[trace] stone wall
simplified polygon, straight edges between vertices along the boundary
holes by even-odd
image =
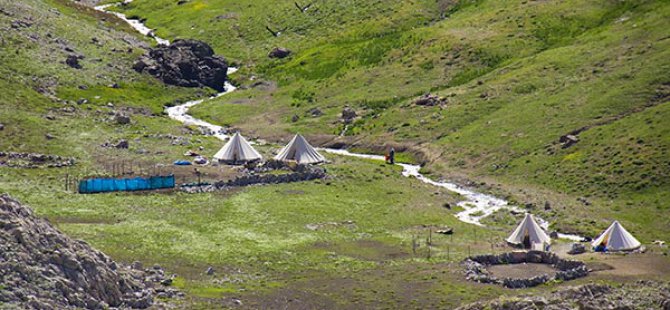
[[[491,254],[474,256],[467,259],[463,262],[467,279],[473,281],[483,283],[492,283],[502,285],[509,288],[526,288],[536,286],[552,280],[557,280],[566,281],[586,276],[589,272],[584,263],[579,261],[563,259],[554,253],[538,251],[529,251],[527,252],[512,252],[493,255]],[[495,277],[488,272],[486,266],[505,264],[519,264],[521,263],[537,263],[550,265],[557,270],[554,276],[546,274],[532,278],[522,279],[508,278],[500,279]]]
[[[181,185],[180,190],[188,192],[207,192],[219,190],[223,190],[229,188],[247,186],[261,184],[276,184],[298,182],[325,178],[327,175],[325,169],[317,167],[310,167],[300,166],[291,172],[284,174],[258,174],[254,173],[238,177],[234,179],[225,181],[220,181],[213,184],[208,184],[199,186],[196,184]]]
[[[0,152],[0,166],[19,168],[38,168],[43,167],[54,168],[71,166],[75,164],[75,159],[73,158],[62,157],[57,155],[53,155],[34,153],[3,152],[2,152]]]

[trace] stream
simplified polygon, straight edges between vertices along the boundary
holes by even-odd
[[[509,205],[507,201],[493,196],[475,191],[453,183],[432,180],[419,172],[421,167],[416,165],[401,163],[395,163],[403,168],[402,175],[406,177],[413,177],[422,182],[457,193],[465,199],[457,204],[464,210],[455,215],[460,221],[484,227],[481,220],[499,210],[503,209],[523,213],[527,211],[515,206]],[[235,86],[226,82],[225,91],[211,97],[190,101],[180,105],[165,108],[169,117],[186,125],[194,125],[204,128],[213,136],[223,141],[230,137],[222,126],[215,125],[200,119],[195,118],[188,114],[189,108],[211,99],[217,98],[236,90]],[[155,36],[153,30],[147,27],[139,20],[129,19],[123,14],[106,10],[110,7],[129,3],[134,0],[126,0],[120,3],[95,6],[96,10],[112,14],[122,19],[143,35],[151,37],[159,44],[169,45],[169,41]],[[377,155],[353,153],[343,149],[317,148],[317,150],[337,155],[384,161],[384,156]],[[583,237],[576,235],[558,233],[559,238],[575,241],[582,241]],[[548,231],[549,226],[548,222],[536,216],[540,226]],[[234,74],[239,68],[228,68],[228,74]]]

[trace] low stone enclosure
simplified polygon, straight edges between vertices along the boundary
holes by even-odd
[[[44,167],[49,168],[56,168],[72,166],[75,164],[75,159],[56,155],[52,155],[35,153],[4,152],[0,151],[0,166],[16,168],[40,168]]]
[[[466,259],[463,263],[465,267],[466,279],[481,283],[489,283],[498,284],[508,288],[527,288],[537,286],[552,280],[566,281],[587,276],[589,271],[584,263],[580,261],[563,259],[554,253],[538,251],[530,251],[526,252],[512,252],[493,255],[491,254],[474,256]],[[487,270],[487,266],[507,264],[521,264],[523,263],[534,263],[551,265],[556,271],[554,277],[546,274],[529,278],[496,278]]]
[[[189,193],[204,192],[208,192],[230,188],[261,184],[274,184],[298,182],[325,178],[327,176],[325,168],[307,165],[298,165],[294,167],[289,167],[285,165],[281,165],[274,162],[269,162],[261,167],[257,167],[252,170],[248,171],[246,175],[240,176],[234,179],[225,181],[219,181],[213,184],[185,184],[180,187],[181,190]],[[270,172],[274,170],[285,170],[288,172],[283,174],[261,173],[258,172]]]

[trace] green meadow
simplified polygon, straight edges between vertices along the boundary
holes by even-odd
[[[421,172],[434,179],[447,179],[505,199],[551,221],[551,229],[594,236],[616,218],[643,243],[670,239],[670,124],[670,78],[669,1],[566,1],[420,0],[408,1],[318,0],[302,12],[293,1],[168,0],[137,0],[113,9],[143,19],[163,39],[192,38],[205,41],[240,70],[229,78],[240,89],[190,109],[192,116],[241,131],[245,136],[269,141],[257,148],[269,159],[293,133],[302,133],[318,145],[341,144],[358,153],[381,152],[388,144],[400,147],[398,161],[422,164]],[[461,223],[455,216],[461,196],[401,175],[401,168],[380,162],[326,154],[328,179],[297,183],[249,187],[190,195],[179,191],[82,195],[64,187],[64,179],[113,174],[118,164],[134,164],[134,173],[176,172],[184,183],[196,181],[191,168],[175,168],[170,164],[189,150],[201,149],[210,158],[223,143],[166,117],[164,107],[215,94],[214,90],[174,87],[132,70],[132,63],[155,42],[138,34],[121,20],[68,0],[0,1],[14,15],[0,14],[0,83],[0,152],[35,152],[76,158],[76,165],[68,168],[0,168],[0,192],[12,195],[72,237],[84,240],[122,263],[158,264],[177,276],[173,285],[187,294],[176,306],[205,309],[237,307],[233,299],[240,299],[246,308],[274,308],[294,304],[307,308],[454,308],[461,304],[506,295],[551,291],[566,284],[553,283],[522,292],[465,281],[459,263],[467,255],[506,251],[503,241],[520,217],[502,211],[484,220],[485,227]],[[630,281],[657,276],[596,276],[573,283]],[[237,173],[233,167],[204,167],[206,182]],[[416,106],[413,101],[427,92],[445,98],[444,106]],[[339,118],[345,105],[354,109],[358,116],[347,128]],[[267,52],[278,46],[291,49],[290,57],[271,60]],[[80,70],[65,65],[66,56],[74,53],[82,55]],[[28,28],[11,28],[13,20],[29,16],[33,22]],[[578,136],[578,142],[566,148],[558,140],[569,133]],[[117,124],[112,116],[121,111],[130,115],[131,124]],[[123,139],[130,143],[128,150],[100,146]],[[437,229],[453,228],[454,235],[436,234]]]

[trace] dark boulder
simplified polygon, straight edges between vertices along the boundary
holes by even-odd
[[[113,118],[116,123],[122,125],[130,124],[131,120],[130,116],[124,113],[116,113]]]
[[[120,139],[117,144],[114,145],[115,148],[122,149],[128,149],[129,147],[129,142],[127,140],[123,139]]]
[[[324,114],[323,113],[319,108],[313,108],[308,111],[308,113],[313,117],[318,117]]]
[[[77,69],[82,69],[82,67],[80,63],[79,64],[79,60],[81,57],[74,55],[68,55],[65,62],[69,67]]]
[[[416,105],[423,106],[433,106],[440,105],[446,103],[447,99],[436,95],[429,94],[425,94],[418,98],[412,102]]]
[[[290,50],[286,48],[279,47],[275,47],[268,53],[268,57],[273,58],[277,58],[281,59],[287,57],[291,54],[291,50]]]
[[[148,54],[141,56],[139,60],[134,64],[133,69],[141,73],[147,73],[152,75],[167,84],[188,87],[210,87],[219,91],[225,91],[224,84],[227,78],[227,73],[228,65],[226,61],[223,57],[215,55],[213,49],[207,44],[201,41],[193,40],[175,40],[170,46],[160,46],[150,50]]]
[[[578,137],[574,135],[568,134],[569,135],[564,135],[559,138],[559,142],[561,143],[562,147],[563,148],[567,148],[579,142],[579,138]]]
[[[350,123],[354,119],[358,116],[357,115],[356,111],[352,108],[348,106],[345,106],[342,111],[341,116],[342,120],[346,123]]]

